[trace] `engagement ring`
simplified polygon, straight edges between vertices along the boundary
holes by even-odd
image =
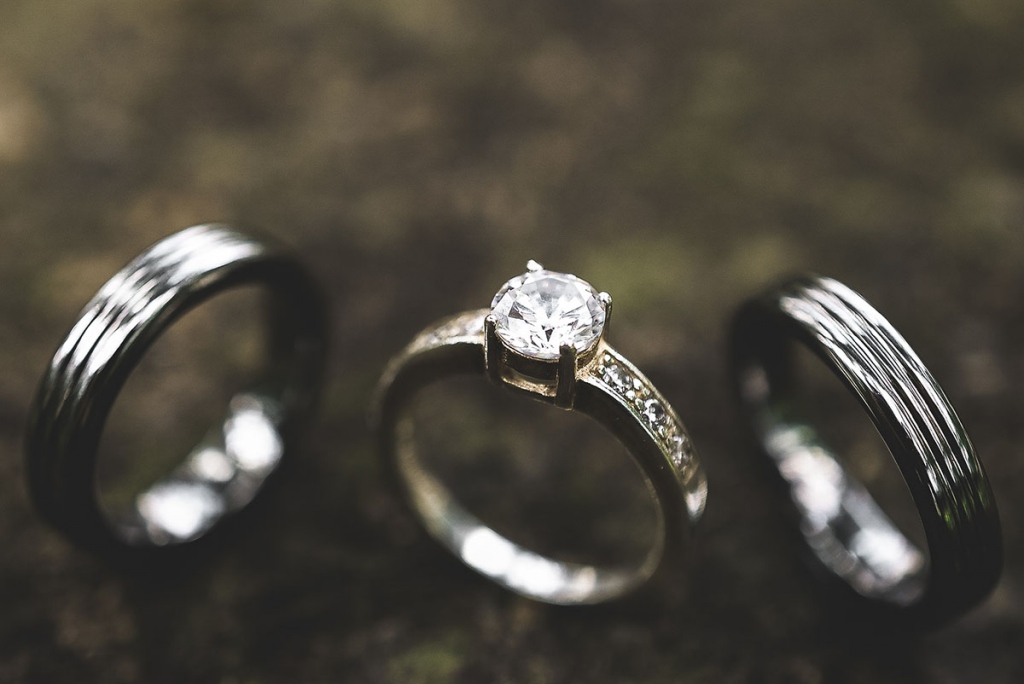
[[[527,272],[508,281],[495,296],[490,308],[462,313],[435,324],[418,335],[389,365],[379,384],[374,416],[383,452],[427,530],[470,567],[510,589],[530,598],[557,604],[595,603],[622,595],[648,580],[666,556],[685,555],[691,526],[702,516],[707,492],[705,476],[687,432],[672,407],[650,382],[605,340],[612,312],[611,297],[573,275],[549,271],[530,261]],[[535,399],[590,416],[610,431],[626,446],[642,473],[657,505],[657,540],[637,566],[600,566],[563,561],[528,550],[494,531],[463,507],[435,475],[427,470],[418,458],[415,437],[404,419],[409,401],[422,387],[451,375],[478,374]]]

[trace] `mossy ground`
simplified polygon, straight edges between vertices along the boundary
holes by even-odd
[[[482,3],[465,0],[309,0],[243,3],[230,0],[7,0],[0,4],[0,682],[631,682],[796,682],[807,683],[1018,682],[1024,675],[1024,509],[1024,305],[1024,5],[1010,0],[920,2],[773,0]],[[712,492],[689,584],[670,577],[630,604],[577,610],[531,604],[478,579],[425,538],[380,476],[364,419],[368,397],[385,360],[428,321],[482,304],[530,258],[578,274],[616,297],[614,343],[650,375],[685,418],[707,466]],[[243,530],[209,563],[171,581],[124,577],[70,546],[35,518],[24,490],[20,435],[38,375],[80,307],[129,258],[170,231],[213,219],[256,228],[290,243],[325,283],[335,319],[332,368],[321,415],[291,472]],[[988,602],[953,626],[921,639],[879,641],[845,626],[802,568],[784,522],[752,463],[729,398],[723,343],[729,314],[741,299],[786,273],[808,270],[836,276],[862,292],[906,335],[958,407],[994,482],[1009,551],[1004,579]],[[182,393],[211,385],[235,336],[217,351],[195,354],[173,372]],[[176,391],[142,391],[139,415],[189,418]]]

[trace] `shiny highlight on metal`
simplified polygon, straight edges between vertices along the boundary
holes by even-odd
[[[581,354],[571,345],[565,345],[557,359],[545,360],[525,357],[501,343],[489,308],[462,313],[429,326],[392,360],[379,382],[371,416],[383,457],[397,484],[431,535],[473,569],[511,590],[529,598],[555,604],[592,604],[619,597],[644,584],[661,567],[683,573],[691,530],[703,513],[708,489],[704,473],[685,428],[670,405],[634,366],[609,346],[603,334],[593,349]],[[426,470],[418,458],[413,424],[406,414],[409,402],[422,387],[460,373],[477,375],[536,400],[588,415],[609,429],[630,451],[657,505],[657,542],[636,566],[616,567],[571,563],[539,555],[501,536],[465,509],[439,479]],[[612,298],[601,294],[607,318]],[[540,270],[540,265],[531,261],[527,270]]]
[[[1001,570],[1003,552],[999,519],[989,482],[964,428],[937,382],[898,332],[858,294],[834,279],[802,276],[742,305],[732,325],[731,348],[734,377],[741,404],[764,452],[781,475],[800,519],[800,530],[817,563],[852,589],[853,602],[879,618],[878,624],[930,628],[952,620],[981,601],[994,588]],[[840,379],[866,410],[904,477],[920,515],[928,545],[927,554],[916,548],[886,515],[862,485],[852,478],[797,408],[792,343],[806,344]]]
[[[326,312],[322,295],[306,270],[286,252],[221,225],[200,225],[181,231],[152,246],[106,283],[85,309],[57,350],[41,382],[31,414],[25,446],[29,487],[34,503],[43,517],[72,541],[114,562],[145,565],[154,555],[166,560],[170,550],[190,548],[222,519],[229,518],[249,504],[293,448],[297,431],[317,401],[323,378],[327,335]],[[95,483],[97,451],[105,422],[125,382],[152,343],[182,315],[223,290],[246,285],[259,285],[268,294],[269,365],[255,384],[234,397],[214,428],[171,475],[138,495],[132,510],[116,517],[102,508]]]

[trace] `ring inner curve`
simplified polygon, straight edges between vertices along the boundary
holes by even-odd
[[[777,320],[752,315],[738,333],[743,350],[738,379],[741,398],[750,411],[759,440],[788,487],[800,520],[800,529],[811,551],[825,566],[863,596],[902,606],[916,603],[926,591],[930,567],[928,556],[915,546],[876,502],[864,485],[850,474],[833,448],[822,439],[799,402],[794,363],[795,345],[804,343],[802,336],[790,334]],[[812,345],[808,345],[842,381],[848,369],[838,368]],[[828,332],[838,340],[844,338],[839,328]]]
[[[928,562],[926,557],[891,520],[863,485],[850,475],[833,450],[823,442],[810,424],[793,415],[783,417],[777,406],[760,411],[763,446],[789,487],[792,498],[800,517],[800,529],[809,547],[825,566],[844,579],[860,594],[907,606],[918,599],[925,589]]]
[[[118,532],[129,543],[163,545],[190,541],[201,536],[226,514],[240,510],[253,499],[266,479],[278,466],[284,451],[284,438],[281,432],[281,407],[276,399],[256,393],[239,393],[230,400],[225,419],[208,433],[173,472],[136,496],[131,511],[110,515]]]
[[[260,378],[251,382],[249,388],[234,395],[219,419],[174,471],[137,495],[130,511],[109,516],[117,532],[131,545],[164,545],[191,541],[202,536],[224,516],[241,510],[253,500],[266,480],[278,467],[286,450],[288,423],[310,402],[311,370],[319,366],[320,333],[310,329],[310,318],[297,315],[293,293],[279,284],[255,280],[248,284],[263,288],[265,305],[263,329],[269,342]]]
[[[660,505],[656,505],[657,523],[656,541],[638,566],[626,567],[602,566],[561,561],[530,551],[496,532],[463,507],[440,480],[424,468],[419,459],[414,430],[414,421],[406,415],[396,426],[395,461],[409,491],[411,501],[431,534],[473,569],[518,593],[551,603],[562,604],[596,603],[620,595],[641,584],[653,574],[663,554],[664,522]]]

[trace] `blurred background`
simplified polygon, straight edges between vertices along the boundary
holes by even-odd
[[[1024,53],[1024,5],[1012,0],[867,1],[662,0],[296,0],[288,3],[229,0],[5,0],[0,6],[0,682],[802,682],[1020,682],[1024,676],[1024,510]],[[579,275],[616,297],[615,345],[651,376],[687,422],[708,471],[711,493],[691,576],[652,587],[654,598],[588,610],[550,607],[517,598],[464,569],[423,533],[380,475],[364,416],[369,395],[384,362],[427,322],[481,305],[530,258]],[[36,519],[24,490],[20,435],[36,383],[56,345],[95,290],[141,249],[173,231],[215,219],[260,231],[290,244],[318,275],[331,299],[335,335],[325,403],[306,445],[263,509],[210,562],[171,580],[124,576],[70,545]],[[902,331],[950,394],[994,482],[1008,543],[1005,577],[988,601],[956,624],[921,638],[870,639],[819,596],[746,444],[730,398],[723,347],[728,319],[738,302],[786,274],[808,270],[835,276],[861,292]],[[115,434],[189,436],[203,416],[188,397],[218,391],[238,360],[252,359],[252,339],[208,317],[164,345]]]

